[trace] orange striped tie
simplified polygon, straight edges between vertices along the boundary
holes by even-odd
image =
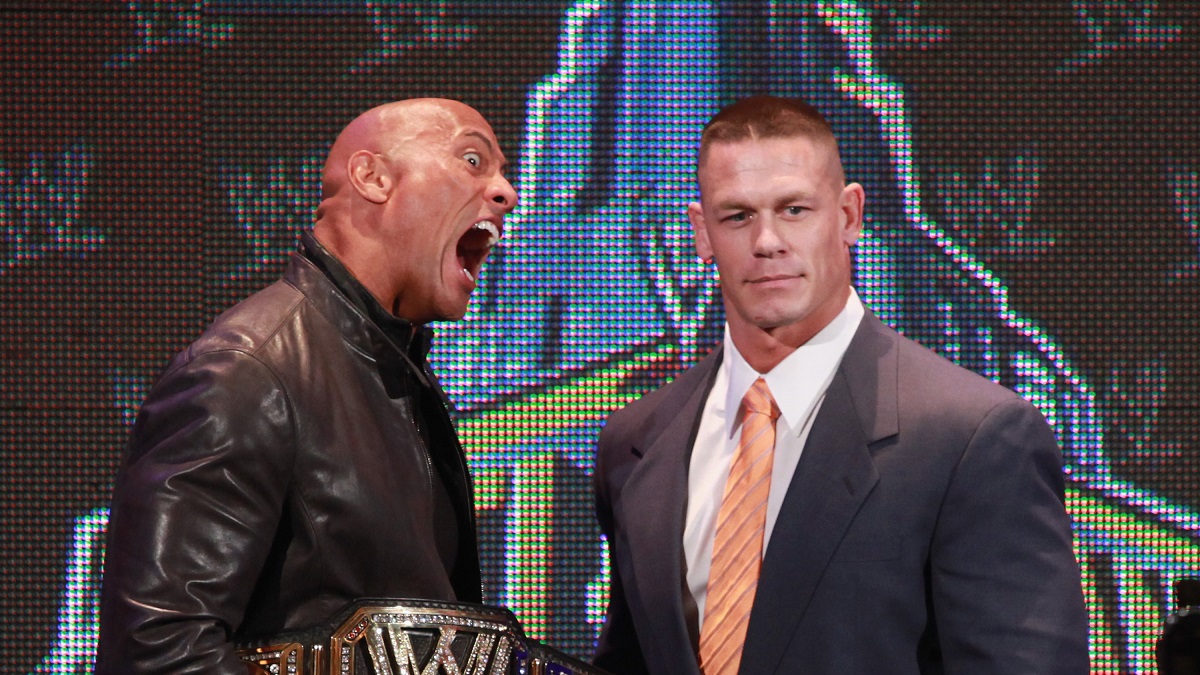
[[[759,577],[775,441],[775,421],[780,414],[765,380],[758,378],[744,398],[741,434],[725,487],[718,518],[699,647],[700,668],[704,675],[732,675],[738,672],[751,610]]]

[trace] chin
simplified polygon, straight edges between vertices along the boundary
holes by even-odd
[[[450,303],[439,307],[437,321],[458,321],[464,318],[469,308],[469,301]]]
[[[794,324],[802,321],[808,316],[807,312],[800,311],[794,308],[761,308],[750,316],[753,323],[760,328],[770,330]]]

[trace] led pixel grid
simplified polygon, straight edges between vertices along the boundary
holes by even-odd
[[[8,4],[0,91],[0,444],[3,578],[0,672],[87,673],[92,662],[108,491],[128,426],[155,375],[216,313],[273,280],[313,214],[323,154],[342,124],[370,105],[418,94],[461,98],[484,112],[504,144],[521,203],[486,269],[466,320],[440,326],[434,362],[453,400],[475,479],[488,598],[515,611],[529,633],[582,656],[588,656],[606,604],[607,552],[592,518],[590,478],[594,439],[608,413],[681,372],[715,344],[723,322],[715,269],[696,259],[683,207],[695,196],[690,172],[701,123],[731,98],[764,91],[805,96],[824,111],[838,131],[848,175],[867,187],[868,233],[856,250],[856,284],[865,302],[885,321],[947,357],[1020,392],[1043,411],[1063,444],[1068,493],[1090,616],[1093,673],[1155,673],[1152,650],[1176,578],[1200,575],[1200,117],[1194,84],[1200,77],[1200,14],[1189,0],[1039,0],[1019,5],[919,0],[464,1],[252,0]]]

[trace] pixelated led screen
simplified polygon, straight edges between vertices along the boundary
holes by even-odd
[[[410,95],[458,97],[484,112],[501,138],[521,200],[463,323],[443,325],[433,359],[452,398],[475,475],[488,600],[512,608],[532,635],[581,656],[589,655],[606,602],[606,550],[592,517],[590,478],[594,440],[608,412],[678,374],[714,344],[723,321],[714,269],[695,257],[683,207],[696,194],[690,171],[700,124],[733,97],[766,91],[807,97],[826,113],[840,136],[849,176],[867,187],[867,234],[855,253],[858,292],[882,319],[947,357],[1019,391],[1039,406],[1059,434],[1090,615],[1094,673],[1154,673],[1152,646],[1178,577],[1200,574],[1200,77],[1197,6],[1193,0],[1034,0],[1022,3],[901,0],[709,1],[310,0],[132,1],[124,2],[9,2],[1,9],[0,336],[0,528],[0,673],[87,672],[94,655],[97,595],[111,482],[129,425],[157,372],[219,312],[276,277],[314,209],[320,163],[335,134],[356,112]]]

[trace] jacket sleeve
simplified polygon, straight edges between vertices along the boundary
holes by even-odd
[[[138,416],[114,492],[102,589],[97,673],[194,673],[244,675],[245,667],[234,654],[232,637],[239,626],[278,525],[290,480],[293,448],[292,415],[286,395],[269,369],[246,353],[232,350],[207,353],[170,369],[152,389]]]
[[[1061,453],[1048,425],[1036,408],[1022,399],[1011,398],[993,408],[981,423],[960,460],[941,509],[930,552],[931,596],[938,638],[947,673],[1033,673],[1079,675],[1088,672],[1087,620],[1079,567],[1073,552],[1070,522],[1063,503],[1064,490]]]
[[[593,481],[597,518],[602,532],[608,544],[610,561],[610,596],[604,625],[600,634],[593,663],[608,671],[625,675],[640,675],[648,672],[620,577],[620,555],[614,548],[614,526],[611,508],[611,498],[608,482],[609,476],[604,461],[606,452],[613,452],[611,434],[607,427],[600,435]]]

